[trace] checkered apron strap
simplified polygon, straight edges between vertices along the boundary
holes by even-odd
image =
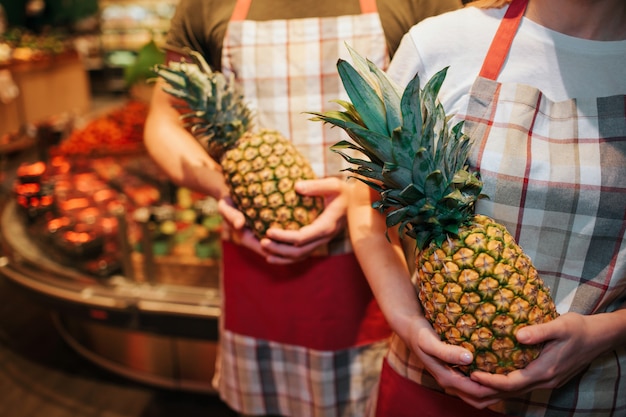
[[[361,0],[362,14],[333,17],[261,21],[245,20],[250,0],[239,0],[227,30],[223,50],[223,73],[234,74],[256,116],[256,126],[276,129],[292,141],[309,159],[315,172],[320,176],[339,175],[346,164],[342,158],[330,151],[330,146],[344,138],[341,129],[331,129],[329,125],[312,121],[306,112],[338,109],[337,104],[330,101],[338,98],[347,99],[336,66],[339,57],[350,61],[346,43],[381,67],[387,67],[389,58],[384,34],[374,0]]]

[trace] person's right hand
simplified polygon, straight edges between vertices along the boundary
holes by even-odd
[[[430,324],[422,315],[418,314],[410,318],[408,327],[404,341],[423,363],[426,369],[435,379],[447,394],[457,396],[475,408],[483,409],[502,400],[497,395],[502,393],[495,389],[484,386],[472,380],[454,367],[456,365],[466,365],[472,362],[473,358],[471,352],[459,346],[451,345],[442,341]]]
[[[269,255],[262,249],[260,242],[256,237],[250,228],[246,227],[246,221],[244,215],[240,210],[236,208],[232,200],[228,195],[218,200],[218,212],[222,217],[225,236],[235,243],[248,248],[265,258]]]

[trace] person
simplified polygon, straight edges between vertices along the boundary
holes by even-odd
[[[297,231],[270,229],[266,237],[258,240],[244,224],[243,214],[233,207],[220,168],[181,125],[171,98],[156,84],[145,128],[145,143],[149,153],[174,182],[216,197],[227,233],[223,241],[222,274],[222,311],[216,385],[222,399],[237,412],[249,415],[318,416],[361,416],[378,375],[390,332],[350,247],[346,231],[346,188],[340,174],[342,160],[327,149],[338,139],[340,132],[318,127],[305,112],[320,106],[326,109],[342,89],[336,69],[337,58],[346,54],[345,42],[385,67],[404,33],[420,19],[461,7],[460,0],[413,1],[369,0],[256,0],[182,0],[177,7],[166,42],[167,61],[182,59],[191,49],[202,54],[213,69],[234,76],[255,115],[256,126],[276,129],[291,140],[310,161],[319,179],[297,183],[300,194],[324,196],[325,209],[315,222]]]
[[[438,97],[453,124],[464,119],[464,132],[473,140],[469,165],[480,172],[488,198],[476,203],[476,213],[486,214],[508,227],[535,265],[555,299],[559,317],[550,322],[526,327],[515,333],[519,343],[545,345],[540,356],[525,368],[502,375],[474,371],[468,378],[453,367],[472,363],[470,351],[442,342],[422,314],[411,275],[412,261],[402,252],[402,239],[387,240],[385,217],[370,206],[378,196],[360,181],[352,190],[348,219],[354,249],[382,310],[394,332],[383,366],[373,416],[514,416],[537,417],[626,415],[626,80],[624,69],[626,50],[626,3],[622,0],[478,0],[461,9],[419,22],[406,33],[386,73],[402,87],[418,74],[422,85],[441,69],[449,67]],[[400,234],[395,228],[388,235]]]

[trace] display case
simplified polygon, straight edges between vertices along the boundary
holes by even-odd
[[[81,125],[67,120],[70,130],[39,123],[37,134],[37,151],[20,161],[22,154],[14,154],[1,174],[9,192],[0,196],[0,274],[50,308],[59,332],[74,349],[92,361],[118,374],[146,383],[169,388],[211,393],[217,344],[221,300],[219,286],[219,241],[221,221],[215,200],[173,185],[146,153],[142,139],[147,103],[129,99]]]
[[[60,264],[50,253],[34,242],[15,202],[10,200],[3,206],[0,222],[2,248],[0,252],[0,273],[51,307],[59,332],[76,351],[95,363],[113,372],[137,381],[166,388],[208,393],[213,393],[211,382],[217,350],[218,324],[220,313],[220,300],[216,268],[206,268],[202,284],[195,282],[186,284],[183,277],[176,283],[162,282],[158,276],[139,278],[116,273],[104,278],[82,272],[72,267]]]

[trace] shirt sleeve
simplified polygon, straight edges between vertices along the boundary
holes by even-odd
[[[214,0],[180,0],[175,13],[170,23],[170,28],[166,40],[164,48],[169,52],[177,54],[187,55],[189,50],[198,51],[203,55],[211,67],[216,68],[220,68],[220,63],[215,59],[220,55],[208,44],[206,33],[210,30],[210,26],[212,21],[211,6]]]

